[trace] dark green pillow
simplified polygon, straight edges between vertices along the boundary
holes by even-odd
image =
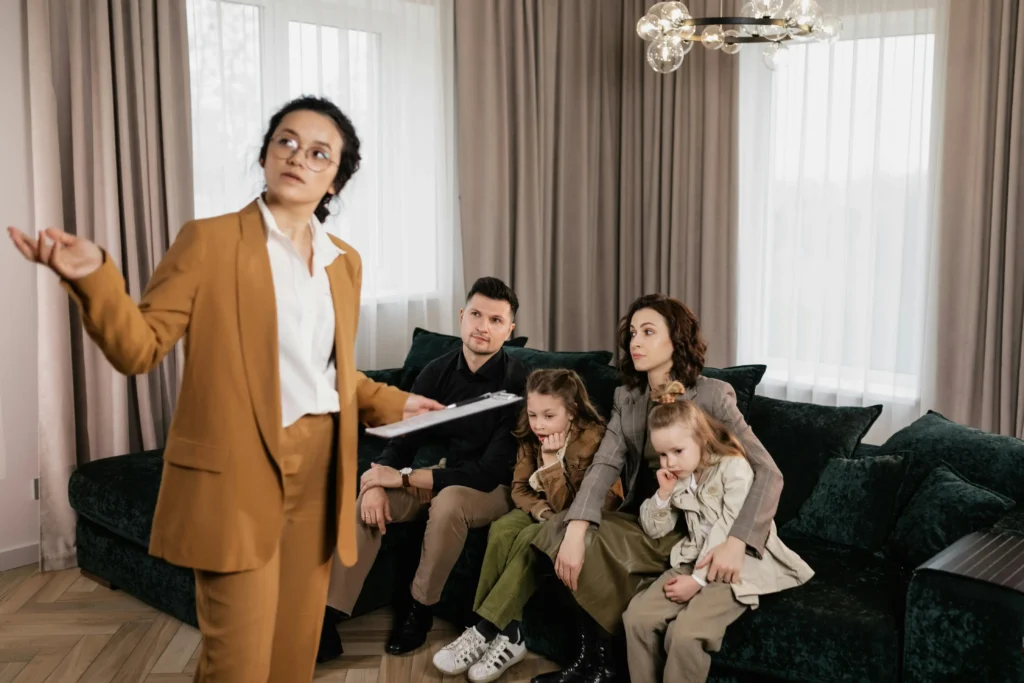
[[[606,362],[602,363],[589,361],[580,366],[577,370],[586,387],[591,400],[605,419],[609,419],[614,399],[614,391],[619,385],[619,377],[617,369]]]
[[[401,378],[398,386],[403,390],[408,391],[421,371],[432,361],[462,346],[461,337],[433,332],[417,327],[413,331],[411,347],[403,363]],[[528,337],[516,337],[505,342],[505,348],[522,347],[527,343]]]
[[[608,364],[613,356],[609,351],[547,351],[524,348],[510,348],[506,350],[510,356],[519,360],[530,370],[560,368],[578,371],[588,363]]]
[[[885,547],[884,555],[908,568],[917,567],[967,534],[989,528],[1016,504],[1013,500],[1001,494],[969,481],[943,461],[932,469],[918,488],[901,514]]]
[[[851,458],[858,445],[881,413],[882,405],[866,407],[835,407],[775,399],[758,395],[752,402],[748,421],[755,434],[775,461],[784,476],[784,484],[775,519],[780,526],[793,519],[810,496],[828,462],[834,458]]]
[[[946,463],[971,481],[1016,500],[1024,500],[1024,441],[1012,437],[993,434],[952,422],[938,413],[931,411],[892,436],[880,447],[883,454],[901,452],[912,453],[914,457],[908,466],[903,485],[897,499],[897,515],[899,515],[930,472],[942,462]]]
[[[892,528],[896,498],[907,463],[907,458],[902,455],[849,458],[834,458],[828,462],[809,498],[803,504],[797,516],[780,529],[781,535],[795,534],[841,545],[855,547],[874,552],[882,547]]]

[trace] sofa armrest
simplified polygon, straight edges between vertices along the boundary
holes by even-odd
[[[1024,681],[1024,657],[1021,652],[1024,620],[1024,571],[1019,571],[1024,557],[1024,536],[984,532],[968,535],[915,571],[908,590],[904,635],[903,681],[955,680],[971,671],[981,680]]]

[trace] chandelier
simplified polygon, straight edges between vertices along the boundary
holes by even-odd
[[[685,56],[697,41],[710,50],[720,50],[728,54],[737,54],[744,44],[759,43],[767,44],[763,52],[763,61],[766,67],[773,71],[785,65],[790,57],[787,42],[801,43],[820,42],[831,44],[839,39],[843,24],[838,16],[825,14],[816,0],[792,0],[785,10],[786,0],[751,0],[744,5],[740,17],[728,16],[693,18],[683,2],[657,2],[637,23],[637,34],[649,43],[646,53],[647,62],[655,71],[664,74],[675,71],[682,65]]]

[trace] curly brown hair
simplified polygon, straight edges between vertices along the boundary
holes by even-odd
[[[639,389],[648,382],[647,374],[636,370],[630,352],[630,327],[633,316],[640,310],[650,309],[658,313],[665,319],[673,347],[672,362],[669,378],[692,388],[704,367],[707,345],[701,335],[699,321],[690,309],[679,300],[660,294],[647,294],[634,301],[627,313],[620,321],[618,334],[621,353],[618,368],[622,383],[631,389]]]
[[[582,380],[576,372],[566,369],[540,369],[532,371],[527,380],[526,391],[527,396],[531,393],[561,398],[573,422],[573,430],[578,433],[591,427],[604,425],[604,421],[593,404]],[[517,426],[513,434],[519,440],[521,457],[525,455],[536,457],[540,443],[530,427],[527,408],[524,404],[518,420]]]
[[[693,402],[675,396],[676,400],[665,400],[650,411],[648,418],[649,433],[681,423],[693,430],[694,439],[701,447],[700,469],[705,469],[724,457],[745,457],[745,450],[737,438],[721,422],[709,415]],[[665,395],[682,392],[682,386],[677,384],[678,389],[667,389]]]

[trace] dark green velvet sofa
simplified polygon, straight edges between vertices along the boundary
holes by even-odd
[[[925,560],[966,534],[987,529],[1024,541],[1024,515],[1015,503],[1024,499],[1024,442],[967,429],[931,412],[878,448],[860,442],[879,414],[878,407],[824,407],[754,396],[765,366],[705,369],[705,375],[729,382],[736,389],[738,406],[781,468],[787,482],[776,518],[781,537],[817,572],[806,586],[763,598],[759,609],[749,612],[730,628],[712,671],[712,681],[1024,681],[1024,592],[928,568]],[[109,458],[84,465],[73,474],[69,486],[70,502],[78,513],[77,548],[80,568],[188,623],[196,625],[192,572],[148,556],[147,547],[161,472],[161,451],[150,451]],[[415,567],[422,522],[395,525],[384,538],[383,547],[354,611],[358,616],[403,598],[394,587],[406,585]],[[599,408],[607,415],[617,380],[609,352],[542,352],[526,348],[520,338],[506,348],[530,367],[569,367],[580,373]],[[561,662],[568,654],[568,628],[550,568],[539,592],[526,607],[524,629],[530,649]],[[436,609],[438,616],[459,624],[469,623],[475,587],[486,545],[487,529],[473,530]],[[458,346],[458,339],[417,330],[403,368],[366,373],[373,378],[408,389],[428,361]],[[359,446],[360,471],[365,470],[384,442],[362,435]],[[435,464],[441,454],[427,449],[417,455],[417,465]],[[938,511],[951,508],[978,512],[944,518]]]

